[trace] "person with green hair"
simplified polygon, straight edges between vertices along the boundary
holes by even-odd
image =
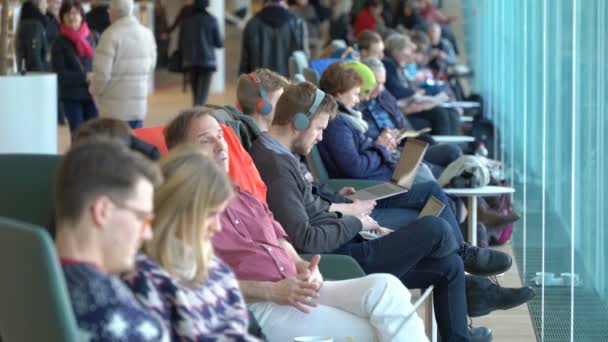
[[[357,61],[349,61],[344,63],[344,67],[347,69],[352,69],[358,74],[361,79],[360,92],[360,100],[365,101],[369,97],[369,93],[375,88],[376,84],[376,80],[373,72],[368,66],[361,62]]]

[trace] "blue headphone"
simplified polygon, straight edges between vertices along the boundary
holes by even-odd
[[[272,112],[272,105],[268,102],[267,97],[266,91],[262,88],[261,82],[259,78],[255,72],[253,72],[247,75],[256,86],[257,86],[258,90],[259,99],[256,105],[257,112],[265,116]]]
[[[296,113],[294,117],[292,122],[294,128],[298,131],[303,131],[310,127],[310,116],[314,114],[325,97],[325,93],[316,87],[315,96],[312,103],[306,112],[300,112]]]

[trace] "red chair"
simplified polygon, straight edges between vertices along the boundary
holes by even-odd
[[[136,137],[142,140],[147,143],[154,145],[159,151],[162,157],[167,154],[168,150],[165,140],[163,131],[165,126],[156,126],[154,127],[149,127],[134,129],[133,132]]]
[[[251,193],[263,203],[267,206],[266,197],[267,188],[260,175],[250,155],[243,147],[239,139],[234,132],[228,125],[220,124],[224,133],[224,138],[228,145],[229,159],[229,178],[236,184],[243,189]]]

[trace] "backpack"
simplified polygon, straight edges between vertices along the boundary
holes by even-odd
[[[483,118],[479,116],[476,116],[472,124],[471,134],[475,139],[475,146],[474,150],[478,150],[477,149],[482,141],[489,152],[486,158],[495,159],[495,152],[500,145],[500,135],[498,130],[490,119]]]

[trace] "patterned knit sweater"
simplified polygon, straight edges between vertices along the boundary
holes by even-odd
[[[141,306],[132,293],[117,277],[105,274],[90,264],[61,260],[72,306],[76,317],[81,341],[169,341],[169,334],[159,317]]]
[[[143,304],[160,315],[163,319],[167,327],[171,329],[173,339],[179,341],[259,341],[257,338],[248,334],[248,313],[235,276],[226,264],[217,257],[213,259],[209,266],[208,278],[205,283],[192,287],[179,283],[170,274],[148,258],[140,255],[137,259],[135,273],[124,276],[123,279]]]

